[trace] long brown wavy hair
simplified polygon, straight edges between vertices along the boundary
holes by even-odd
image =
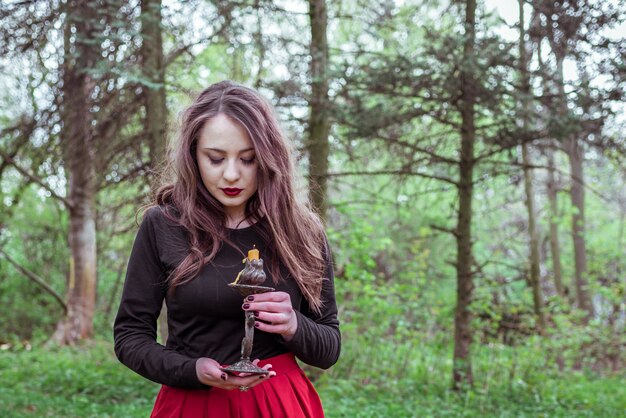
[[[227,239],[226,214],[221,203],[207,191],[201,179],[196,156],[196,149],[199,135],[205,123],[219,114],[223,114],[246,129],[255,150],[258,167],[257,175],[258,191],[246,202],[245,217],[266,238],[268,254],[273,261],[266,266],[276,285],[282,278],[295,280],[312,309],[318,313],[322,305],[320,294],[325,267],[326,242],[323,225],[318,216],[296,197],[294,182],[295,176],[290,144],[282,132],[271,105],[254,90],[230,81],[222,81],[205,89],[183,113],[179,140],[174,149],[174,157],[167,169],[174,180],[160,187],[152,205],[164,207],[166,216],[184,228],[189,235],[189,253],[168,277],[170,291],[194,279],[204,265],[212,261],[223,243],[233,244]],[[281,276],[281,264],[286,268],[289,278]],[[263,228],[258,228],[260,218],[264,218]]]

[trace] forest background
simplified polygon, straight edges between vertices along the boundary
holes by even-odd
[[[491,416],[512,417],[618,417],[626,410],[625,335],[626,262],[624,240],[626,212],[625,66],[625,1],[502,1],[372,0],[310,1],[6,0],[0,10],[0,416],[147,417],[158,387],[127,370],[113,357],[111,329],[137,224],[135,214],[157,185],[169,142],[176,140],[179,113],[203,87],[226,78],[257,88],[275,105],[286,132],[295,141],[302,193],[325,220],[336,263],[336,287],[343,338],[342,358],[330,371],[307,368],[318,389],[329,417]]]

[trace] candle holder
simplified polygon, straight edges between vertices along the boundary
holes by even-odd
[[[254,249],[248,252],[248,258],[244,260],[246,264],[245,268],[240,272],[235,282],[229,284],[228,286],[239,292],[244,298],[244,302],[249,295],[264,293],[274,291],[275,288],[257,285],[264,282],[266,277],[263,271],[263,260],[259,259],[258,250]],[[255,375],[269,374],[269,371],[254,365],[250,359],[253,343],[255,317],[253,311],[245,311],[245,335],[242,340],[241,349],[241,357],[239,361],[229,366],[220,368],[220,370],[233,374],[243,373]]]

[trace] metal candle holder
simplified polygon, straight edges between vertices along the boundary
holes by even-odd
[[[245,284],[246,281],[260,283],[265,282],[265,274],[263,271],[263,261],[258,258],[258,250],[253,249],[249,253],[249,257],[245,260],[246,266],[238,276],[234,283],[230,283],[228,286],[238,291],[244,297],[244,301],[249,295],[270,292],[276,290],[271,287],[261,286],[254,284]],[[268,371],[253,364],[250,359],[253,342],[255,317],[253,311],[245,311],[245,335],[242,341],[241,352],[241,357],[239,361],[227,367],[220,368],[220,370],[230,373],[244,373],[253,375],[270,374]]]

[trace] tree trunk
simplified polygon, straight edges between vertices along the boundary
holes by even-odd
[[[150,83],[144,86],[143,92],[145,109],[144,129],[147,133],[150,150],[151,185],[154,192],[160,186],[160,168],[166,161],[168,112],[166,107],[165,76],[162,36],[162,0],[142,0],[141,7],[141,21],[143,73]],[[165,301],[160,314],[158,328],[164,345],[168,338],[167,309]]]
[[[554,283],[558,295],[565,298],[567,292],[563,282],[562,268],[558,226],[557,220],[558,216],[558,200],[557,195],[558,191],[558,187],[555,175],[554,149],[557,147],[553,140],[543,149],[547,160],[548,167],[546,185],[550,208],[549,217],[549,234]],[[544,67],[542,55],[541,42],[537,42],[537,58],[540,68]],[[544,77],[543,81],[544,87],[544,92],[553,91],[553,88]],[[539,15],[536,11],[531,24],[537,24]]]
[[[51,340],[60,344],[72,344],[93,336],[93,320],[96,298],[96,229],[94,204],[95,200],[95,169],[93,140],[91,132],[90,98],[94,83],[88,71],[94,68],[99,52],[93,45],[98,29],[95,23],[95,8],[87,1],[73,0],[66,3],[66,18],[64,30],[65,52],[63,65],[62,110],[63,125],[61,135],[61,144],[64,160],[64,166],[69,179],[69,214],[70,220],[69,241],[71,249],[70,269],[67,300],[68,313],[57,325],[57,329]]]
[[[528,144],[522,144],[522,153],[524,169],[524,179],[529,228],[530,280],[533,295],[534,309],[537,321],[538,332],[542,333],[545,328],[545,320],[543,310],[543,299],[541,290],[540,273],[539,241],[537,232],[533,185],[532,182],[532,173],[529,167],[531,163],[528,148]]]
[[[462,120],[459,174],[459,205],[457,225],[457,258],[456,262],[457,278],[457,302],[455,312],[455,337],[453,375],[453,387],[457,389],[463,384],[471,384],[473,380],[471,364],[470,349],[472,338],[470,305],[472,300],[473,286],[472,261],[472,241],[471,230],[472,216],[473,182],[475,130],[475,113],[474,108],[476,100],[474,89],[474,64],[475,22],[476,0],[466,0],[464,55],[464,65],[461,70],[461,99],[459,105]]]
[[[267,50],[263,38],[263,14],[261,10],[260,0],[255,0],[256,22],[257,26],[254,35],[254,39],[256,50],[256,54],[258,61],[258,68],[256,72],[254,85],[255,89],[260,89],[262,85],[262,82],[266,72],[264,62],[267,55]]]
[[[161,11],[162,7],[162,0],[143,0],[141,4],[141,22],[142,46],[141,50],[143,70],[145,76],[150,82],[143,86],[143,93],[145,108],[145,121],[144,128],[147,133],[150,150],[150,165],[153,173],[157,173],[161,165],[165,162],[167,141],[167,116],[165,85],[165,72],[163,52],[161,23],[162,19]],[[158,176],[153,176],[152,187],[158,184]]]
[[[588,319],[593,317],[593,309],[588,291],[587,278],[587,265],[585,235],[584,201],[583,170],[583,162],[582,149],[577,139],[572,136],[565,141],[566,149],[570,164],[570,176],[571,180],[570,193],[571,201],[574,211],[572,218],[572,235],[574,247],[575,275],[576,290],[578,307],[587,312]]]
[[[618,251],[623,250],[624,246],[623,243],[626,215],[626,205],[623,198],[619,198],[620,208],[620,220],[618,229],[617,246]],[[620,332],[619,325],[620,312],[622,311],[621,303],[617,300],[612,305],[612,313],[609,317],[609,324],[616,334]],[[617,262],[616,271],[616,277],[622,277],[622,284],[623,288],[626,288],[626,275],[623,275],[621,265]],[[622,182],[624,187],[624,182]]]
[[[572,37],[580,28],[582,20],[565,18],[567,14],[562,14],[569,7],[559,2],[545,2],[544,7],[548,23],[545,27],[547,31],[547,39],[554,54],[556,63],[555,82],[558,92],[559,102],[558,107],[559,115],[562,121],[562,128],[564,132],[563,148],[569,159],[570,167],[570,195],[573,212],[571,229],[574,251],[576,297],[579,308],[586,311],[588,319],[593,317],[593,308],[588,291],[587,280],[587,265],[585,235],[583,168],[583,151],[578,139],[578,133],[569,129],[573,124],[567,118],[569,112],[563,73],[563,64],[571,48],[571,43],[576,40]],[[556,15],[565,19],[561,20],[555,19]],[[580,90],[585,91],[584,86],[580,86]],[[551,24],[549,20],[554,20]]]
[[[309,0],[309,13],[311,28],[311,43],[310,47],[311,59],[310,73],[312,90],[310,102],[309,135],[307,147],[309,159],[309,191],[311,204],[324,220],[327,215],[327,183],[329,144],[328,139],[330,128],[328,117],[329,100],[328,95],[328,78],[327,74],[328,56],[327,29],[327,13],[325,0]]]
[[[575,134],[569,134],[564,141],[564,148],[570,162],[570,197],[572,206],[574,210],[572,217],[571,231],[574,249],[575,279],[577,304],[580,309],[586,311],[588,319],[593,317],[593,309],[588,291],[586,276],[587,272],[586,244],[585,240],[584,193],[583,151]],[[557,80],[561,102],[561,114],[564,118],[568,112],[566,99],[563,74],[563,66],[564,56],[557,56]]]
[[[528,215],[529,233],[529,248],[530,282],[533,295],[534,309],[537,321],[538,332],[542,333],[545,328],[545,323],[543,311],[543,300],[541,292],[540,273],[539,242],[536,224],[533,183],[532,172],[530,168],[531,161],[530,160],[529,145],[526,143],[522,143],[522,151],[526,205]],[[520,120],[522,131],[528,128],[528,117],[530,113],[530,85],[527,65],[525,37],[524,0],[519,0],[519,15],[520,37],[519,44],[522,103]]]
[[[546,149],[548,164],[547,189],[550,207],[550,219],[549,223],[550,229],[550,243],[554,278],[554,282],[557,293],[562,297],[566,297],[566,291],[563,284],[559,237],[557,218],[558,214],[557,189],[557,185],[555,175],[554,151],[549,145]]]

